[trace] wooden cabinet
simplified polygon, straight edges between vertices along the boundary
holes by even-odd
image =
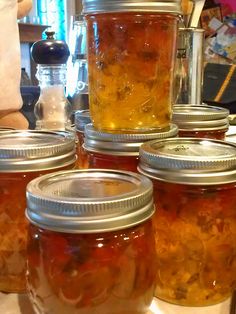
[[[82,1],[80,0],[75,0],[76,14],[80,14],[82,10]]]
[[[20,38],[20,42],[28,43],[32,43],[34,42],[42,39],[42,33],[49,27],[46,25],[33,24],[25,23],[18,23],[19,29]]]

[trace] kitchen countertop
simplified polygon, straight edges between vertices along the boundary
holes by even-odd
[[[211,306],[205,307],[186,307],[173,305],[156,299],[155,298],[151,306],[149,314],[226,314],[230,313],[229,309],[230,305],[230,301],[229,299],[219,304]],[[0,293],[0,314],[34,314],[30,303],[26,295],[22,294],[21,295],[15,294],[8,294]]]

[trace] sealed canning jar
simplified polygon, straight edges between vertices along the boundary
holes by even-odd
[[[177,138],[143,144],[140,151],[140,163],[139,168],[140,172],[153,179],[154,187],[154,199],[157,209],[154,219],[158,265],[157,269],[158,279],[155,295],[160,298],[176,304],[192,306],[201,306],[214,304],[220,302],[229,297],[236,286],[236,172],[236,146],[219,140],[192,138]]]
[[[83,10],[87,24],[88,52],[89,98],[91,118],[95,128],[102,131],[115,132],[130,132],[134,133],[150,131],[158,132],[169,127],[171,119],[173,68],[175,59],[178,23],[178,16],[180,12],[180,0],[161,1],[125,0],[113,0],[102,1],[98,0],[83,0]]]
[[[84,169],[88,168],[88,161],[87,154],[84,149],[83,147],[84,141],[84,131],[86,124],[90,123],[91,122],[89,110],[79,110],[75,112],[75,125],[77,137],[76,149],[77,151],[77,158],[76,167],[79,169]]]
[[[66,168],[72,169],[75,160],[74,138],[66,132],[62,132],[18,131],[14,131],[0,135],[0,232],[0,291],[9,292],[22,292],[26,290],[25,283],[26,255],[27,221],[24,214],[26,206],[26,199],[25,194],[26,186],[30,180],[44,173]]]
[[[176,125],[171,124],[169,131],[164,131],[157,133],[140,133],[136,134],[128,133],[123,133],[119,134],[115,133],[110,133],[102,132],[95,130],[92,124],[87,124],[85,128],[85,140],[84,147],[87,154],[89,168],[105,168],[112,169],[125,170],[137,172],[137,168],[139,159],[139,149],[143,142],[158,139],[168,138],[177,136],[178,132],[178,129]]]
[[[227,132],[229,125],[229,119],[228,121],[229,111],[226,109],[221,107],[205,105],[191,105],[187,104],[179,105],[173,105],[173,122],[176,123],[179,128],[179,137],[188,137],[209,138],[221,140],[225,140],[225,133]]]
[[[152,196],[152,184],[149,179],[136,173],[111,170],[74,170],[46,175],[31,181],[27,188],[27,209],[26,214],[30,222],[29,234],[27,284],[29,296],[34,308],[38,314],[48,313],[53,314],[75,314],[79,313],[88,314],[146,314],[153,298],[156,281],[156,262],[155,243],[151,217],[154,212]]]

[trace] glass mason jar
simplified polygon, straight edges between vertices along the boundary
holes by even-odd
[[[25,292],[26,250],[27,228],[27,221],[25,218],[26,198],[25,196],[26,186],[32,179],[45,173],[51,172],[62,169],[70,169],[74,166],[75,160],[74,137],[65,132],[21,131],[11,131],[13,132],[0,135],[0,210],[1,214],[0,219],[0,291],[7,292]]]
[[[156,262],[155,243],[151,217],[154,212],[151,181],[143,176],[134,173],[109,170],[79,170],[75,171],[60,172],[43,176],[32,181],[27,188],[27,216],[31,223],[29,230],[27,285],[30,299],[37,314],[49,313],[53,314],[78,313],[89,314],[93,313],[102,314],[146,314],[153,298],[156,280]]]
[[[178,24],[178,16],[180,12],[180,0],[150,2],[125,0],[121,1],[113,0],[104,1],[94,0],[83,0],[83,10],[87,24],[87,39],[89,86],[89,98],[91,119],[95,128],[105,132],[130,132],[135,133],[142,132],[158,132],[169,128],[171,120],[173,71],[175,59]]]
[[[77,157],[76,168],[81,169],[87,169],[88,167],[88,157],[86,151],[85,151],[83,146],[84,142],[84,130],[86,125],[91,122],[89,110],[79,110],[75,112],[75,125],[77,137],[77,146],[76,144],[77,150]]]
[[[137,168],[139,160],[139,149],[141,145],[145,142],[152,140],[173,137],[177,136],[178,132],[177,125],[171,124],[169,131],[162,132],[156,133],[140,133],[136,134],[128,133],[120,133],[122,134],[100,132],[94,129],[93,124],[87,124],[85,128],[85,138],[84,149],[87,154],[88,164],[88,168],[103,168],[123,170],[137,172]]]
[[[236,213],[235,209],[236,201],[236,146],[219,140],[192,138],[178,138],[143,144],[140,151],[140,163],[139,168],[140,172],[153,179],[154,187],[154,201],[157,209],[154,219],[154,223],[158,261],[157,271],[158,277],[155,295],[159,298],[175,304],[191,306],[204,306],[218,303],[230,297],[236,286]]]
[[[176,123],[179,128],[179,137],[189,137],[208,138],[221,140],[225,140],[225,135],[229,127],[229,119],[228,121],[229,112],[227,109],[219,107],[214,106],[202,105],[193,105],[185,104],[179,105],[173,105],[173,122]]]

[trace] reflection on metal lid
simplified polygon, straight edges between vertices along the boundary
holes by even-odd
[[[85,128],[85,136],[84,145],[85,149],[91,152],[95,152],[107,154],[112,155],[122,155],[126,156],[131,155],[138,155],[140,146],[147,141],[167,138],[176,137],[178,133],[178,127],[172,123],[166,131],[159,132],[145,133],[111,133],[99,131],[95,130],[92,124],[87,124]]]
[[[153,141],[142,145],[140,149],[140,162],[139,169],[141,173],[164,180],[181,183],[191,184],[212,184],[232,182],[235,181],[236,171],[236,145],[218,140],[213,140],[194,138],[177,138],[173,139],[167,139],[159,141]]]
[[[90,13],[111,12],[158,12],[178,14],[182,13],[180,4],[180,0],[161,0],[163,1],[151,0],[148,1],[142,0],[143,1],[137,0],[83,0],[83,13],[86,14]]]
[[[200,130],[202,129],[207,130],[217,130],[227,128],[229,124],[228,115],[229,117],[229,111],[224,108],[214,106],[202,105],[191,105],[187,104],[179,105],[173,105],[173,122],[178,125],[179,129]]]
[[[122,229],[133,226],[146,220],[153,214],[154,210],[152,196],[152,184],[149,179],[141,175],[130,172],[110,170],[98,170],[82,170],[62,172],[46,175],[31,181],[27,188],[27,216],[33,223],[48,229],[64,232],[87,233]]]
[[[24,131],[12,131],[0,136],[0,171],[26,171],[43,169],[53,167],[60,165],[66,165],[74,160],[75,142],[74,136],[69,132],[61,132],[39,131],[26,130]]]

